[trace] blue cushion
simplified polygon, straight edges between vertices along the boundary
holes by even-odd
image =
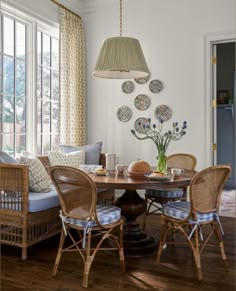
[[[29,192],[28,207],[28,212],[31,213],[45,210],[56,207],[60,205],[58,194],[54,186],[52,184],[50,187],[50,192]],[[22,197],[16,192],[9,192],[5,193],[3,190],[1,194],[1,199],[0,208],[17,211],[22,211],[22,204],[18,202],[21,201]]]
[[[50,186],[50,191],[48,192],[29,192],[29,213],[41,211],[56,207],[60,205],[58,193],[53,185]]]
[[[102,142],[99,142],[95,144],[91,144],[80,146],[75,146],[63,145],[59,145],[60,150],[64,153],[68,153],[76,151],[83,150],[85,151],[85,164],[90,165],[98,165],[99,163],[102,146]]]
[[[173,217],[173,218],[181,220],[185,220],[189,215],[191,209],[190,202],[191,201],[186,201],[182,202],[170,202],[164,205],[163,206],[163,214],[167,216]],[[218,212],[212,212],[208,213],[198,213],[197,216],[197,221],[200,222],[205,222],[210,221],[214,219],[217,213]],[[193,217],[190,217],[190,220],[193,220]]]
[[[5,163],[3,164],[8,163],[10,164],[15,163],[19,163],[15,158],[11,156],[7,153],[3,151],[0,151],[0,163]]]
[[[164,189],[147,190],[146,193],[148,197],[149,195],[153,197],[160,198],[182,198],[184,194],[184,190],[180,188],[168,188]]]
[[[119,207],[107,205],[96,205],[97,216],[100,223],[100,224],[104,225],[112,223],[120,219],[121,217],[121,210]],[[86,221],[88,220],[81,220],[73,218],[67,218],[69,219],[69,223],[72,224],[77,225],[82,227],[86,227],[88,222]],[[95,220],[91,220],[93,221],[90,221],[90,226],[93,227],[97,225]]]

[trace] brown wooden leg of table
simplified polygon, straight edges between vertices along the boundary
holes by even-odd
[[[140,226],[136,221],[137,217],[145,212],[146,208],[146,203],[144,199],[139,196],[135,190],[126,190],[122,196],[116,200],[115,204],[122,209],[122,215],[125,217],[126,221],[124,225],[123,241],[124,247],[124,251],[125,255],[131,257],[135,257],[150,256],[155,254],[157,250],[157,241],[142,230]]]

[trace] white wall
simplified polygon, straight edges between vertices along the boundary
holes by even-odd
[[[169,128],[174,120],[180,122],[187,119],[188,125],[187,134],[181,141],[173,142],[168,149],[168,154],[175,152],[189,152],[195,155],[198,161],[198,170],[206,166],[206,116],[209,116],[209,112],[205,112],[206,103],[205,96],[205,36],[228,32],[235,32],[236,5],[234,0],[202,0],[196,1],[190,0],[168,1],[154,0],[145,1],[137,0],[123,0],[123,35],[138,38],[142,46],[151,74],[151,79],[160,79],[164,85],[164,89],[158,94],[151,93],[148,88],[148,83],[143,85],[135,84],[135,91],[130,94],[122,93],[121,86],[124,80],[109,80],[93,77],[92,73],[101,44],[104,38],[119,35],[119,1],[106,2],[106,6],[101,6],[95,11],[87,12],[83,17],[86,31],[87,45],[87,71],[88,119],[88,138],[89,142],[104,140],[103,150],[116,152],[120,157],[120,161],[128,164],[138,158],[144,159],[151,164],[155,164],[156,149],[152,141],[138,141],[130,133],[136,119],[140,116],[154,118],[154,109],[161,104],[166,104],[172,109],[173,115],[169,122],[165,122],[165,128]],[[134,99],[140,93],[147,94],[151,99],[151,107],[145,111],[140,111],[134,107]],[[116,116],[117,109],[124,104],[132,107],[133,117],[128,123],[121,123]]]
[[[206,118],[210,113],[206,112],[205,55],[205,37],[217,34],[236,33],[236,0],[164,0],[123,0],[123,35],[138,38],[140,42],[151,73],[151,79],[160,79],[164,85],[164,89],[158,94],[151,93],[148,88],[148,83],[141,85],[136,84],[135,92],[128,94],[122,93],[121,86],[125,80],[111,80],[96,78],[92,74],[98,53],[105,38],[119,35],[119,0],[73,0],[61,2],[78,12],[82,16],[86,34],[87,58],[87,87],[88,109],[88,143],[103,141],[103,152],[115,152],[120,158],[120,162],[128,164],[138,158],[144,159],[153,165],[155,164],[156,150],[152,141],[138,141],[129,133],[138,117],[150,117],[154,122],[154,109],[161,104],[166,104],[173,110],[172,118],[165,124],[165,128],[169,128],[174,121],[182,122],[186,120],[188,124],[187,134],[181,141],[173,142],[168,149],[168,154],[175,152],[189,152],[195,155],[198,161],[198,170],[207,166],[207,153],[210,149],[206,149],[207,140],[206,133],[210,131],[205,126],[210,123]],[[14,0],[16,2],[32,9],[53,21],[57,21],[58,17],[56,6],[49,0]],[[147,111],[140,111],[134,107],[134,100],[137,95],[142,93],[148,95],[151,100],[151,105]],[[121,123],[116,116],[117,109],[123,105],[131,107],[134,115],[128,123]],[[5,2],[14,2],[13,0],[9,0]]]

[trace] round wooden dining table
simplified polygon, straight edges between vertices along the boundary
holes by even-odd
[[[161,178],[159,179],[151,179],[145,176],[135,178],[128,175],[127,171],[123,174],[119,174],[114,171],[110,171],[106,176],[101,176],[94,173],[90,173],[90,176],[95,183],[98,189],[110,189],[114,190],[119,189],[124,189],[124,194],[116,200],[115,204],[121,208],[122,214],[125,218],[123,237],[124,251],[126,256],[137,257],[153,255],[157,249],[158,239],[151,236],[144,232],[136,220],[136,218],[144,213],[146,209],[146,202],[137,192],[137,190],[157,189],[164,188],[187,188],[196,172],[189,170],[185,170],[180,176],[176,177],[170,176],[166,179]]]

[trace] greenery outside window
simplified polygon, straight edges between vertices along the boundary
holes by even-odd
[[[1,52],[1,97],[0,101],[1,123],[1,135],[0,139],[1,143],[1,148],[12,155],[26,149],[26,70],[26,64],[27,60],[26,49],[26,25],[12,18],[4,16],[1,16],[1,29],[2,33]]]
[[[24,14],[20,15],[13,7],[11,11],[2,9],[0,17],[1,34],[0,49],[0,149],[6,151],[10,154],[16,156],[20,154],[22,149],[38,155],[45,154],[57,144],[59,139],[59,122],[58,118],[59,114],[59,54],[58,27],[55,35],[55,28],[51,29],[49,26],[43,25],[36,19]]]
[[[47,154],[47,151],[51,149],[54,145],[59,143],[59,122],[58,118],[59,114],[59,44],[58,40],[45,33],[38,31],[37,34],[37,112],[37,154]]]

